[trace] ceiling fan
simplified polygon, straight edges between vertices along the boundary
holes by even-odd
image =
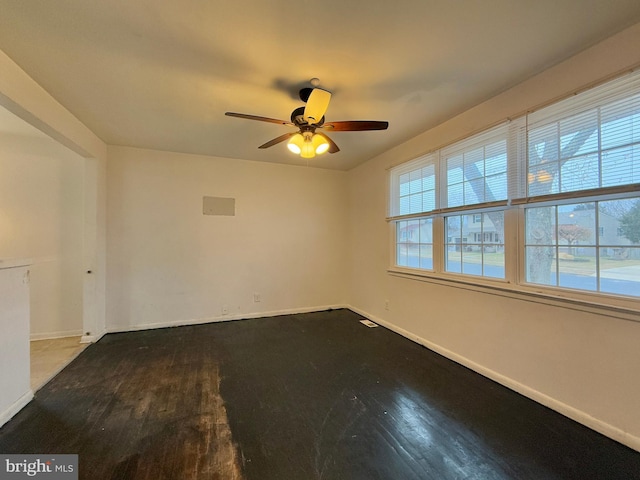
[[[341,121],[325,122],[324,115],[328,107],[332,94],[328,91],[317,87],[319,80],[314,78],[310,81],[313,87],[304,88],[300,90],[300,98],[307,105],[295,109],[291,114],[290,121],[280,120],[266,117],[232,112],[224,113],[228,116],[279,124],[287,126],[296,127],[297,131],[284,134],[269,141],[258,147],[261,149],[265,149],[289,139],[287,146],[291,152],[300,154],[302,158],[311,158],[326,152],[335,153],[341,150],[324,132],[356,131],[383,130],[388,129],[388,121]]]

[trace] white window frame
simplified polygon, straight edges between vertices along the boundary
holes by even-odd
[[[391,209],[391,196],[388,220],[391,232],[389,273],[413,279],[486,291],[498,292],[503,295],[557,304],[565,307],[597,312],[640,321],[640,297],[627,296],[547,285],[528,283],[526,279],[525,252],[525,211],[526,207],[595,201],[602,201],[640,197],[640,184],[633,184],[575,192],[563,192],[547,196],[527,198],[527,167],[526,126],[530,119],[528,115],[510,121],[498,128],[508,128],[508,148],[509,160],[508,185],[509,193],[508,200],[475,205],[464,205],[452,208],[446,207],[446,166],[443,161],[443,152],[458,145],[445,147],[428,155],[429,161],[435,162],[436,188],[436,208],[428,212],[399,215]],[[478,214],[486,213],[488,209],[504,210],[504,235],[501,242],[505,245],[505,279],[446,272],[445,267],[445,246],[447,241],[444,220],[447,215]],[[400,267],[395,264],[395,224],[398,219],[429,217],[433,219],[433,270]],[[630,79],[611,82],[600,88],[610,88],[612,98],[618,96],[630,82],[640,93],[640,72],[633,72]],[[424,156],[413,161],[393,168],[390,172],[390,178],[403,167],[415,166],[424,160]],[[586,104],[598,95],[598,91],[587,91],[581,100]],[[491,137],[495,133],[490,129],[463,141],[475,141],[474,137]],[[599,238],[601,225],[597,224],[595,234]]]

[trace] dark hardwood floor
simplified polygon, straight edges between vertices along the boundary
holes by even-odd
[[[640,454],[564,417],[383,328],[368,328],[359,323],[360,316],[344,310],[108,335],[87,350],[35,395],[35,399],[0,430],[0,453],[78,453],[82,480],[118,479],[214,479],[279,480],[546,479],[640,479]]]

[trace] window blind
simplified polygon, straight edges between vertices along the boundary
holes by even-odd
[[[443,181],[442,197],[441,202],[443,208],[451,208],[475,205],[479,207],[486,203],[505,202],[508,198],[508,126],[505,124],[451,145],[441,150],[441,162],[445,171]]]
[[[527,116],[527,165],[525,195],[513,203],[520,203],[577,197],[633,190],[640,190],[640,74],[635,72],[532,113]]]
[[[437,155],[429,154],[411,162],[395,167],[390,171],[391,189],[390,217],[409,216],[432,211],[437,208],[436,201],[436,163]]]

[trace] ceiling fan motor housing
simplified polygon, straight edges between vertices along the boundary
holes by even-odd
[[[291,115],[291,122],[300,127],[308,124],[304,119],[305,107],[299,107],[294,110]],[[325,118],[324,115],[319,121],[314,124],[316,126],[320,126],[324,124]]]

